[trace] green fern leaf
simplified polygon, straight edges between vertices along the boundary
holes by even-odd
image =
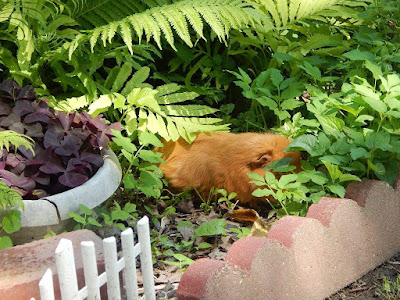
[[[161,110],[168,115],[173,116],[203,116],[215,113],[215,112],[219,110],[206,106],[202,105],[167,105],[161,107]]]
[[[171,104],[184,102],[186,101],[195,99],[198,95],[196,92],[184,92],[180,93],[177,93],[166,95],[160,97],[158,93],[157,96],[157,100],[159,104]]]
[[[127,82],[125,86],[121,92],[122,95],[126,95],[130,92],[135,88],[141,87],[142,83],[149,77],[150,72],[150,68],[148,67],[142,67],[136,72],[132,75],[131,79]]]
[[[86,107],[92,102],[93,98],[88,95],[84,95],[80,97],[74,97],[61,101],[57,101],[55,108],[65,112],[71,112],[76,111],[85,107]]]
[[[174,39],[173,32],[169,23],[169,22],[165,16],[160,12],[154,12],[153,16],[155,19],[164,35],[165,38],[170,45],[174,45]],[[173,46],[174,50],[176,50],[175,46]]]
[[[155,89],[158,91],[157,96],[160,98],[162,96],[169,94],[174,93],[181,89],[181,88],[178,84],[174,83],[170,83],[172,84],[167,84],[160,86],[159,86]],[[158,99],[159,103],[162,104],[166,104],[166,102],[161,99]],[[164,101],[162,102],[159,101]]]
[[[162,48],[161,37],[164,37],[169,44],[174,48],[174,34],[177,34],[188,46],[192,47],[193,45],[189,31],[189,26],[203,39],[203,23],[206,22],[216,34],[220,40],[225,41],[230,29],[234,28],[241,29],[245,26],[251,24],[259,23],[268,19],[257,11],[248,3],[242,0],[192,0],[170,1],[157,1],[164,4],[157,6],[150,5],[145,1],[141,1],[151,8],[147,9],[127,9],[127,11],[135,12],[128,16],[126,12],[120,14],[116,14],[105,0],[98,0],[98,7],[94,3],[87,16],[81,15],[77,18],[78,23],[81,17],[87,22],[94,20],[92,25],[96,28],[81,32],[68,46],[70,53],[76,50],[77,44],[75,40],[79,37],[81,43],[85,41],[81,38],[86,35],[92,51],[100,36],[104,47],[107,43],[111,43],[116,34],[120,35],[131,52],[132,36],[137,35],[140,44],[144,34],[147,41],[153,39],[159,48]],[[99,27],[99,23],[105,24]],[[129,1],[123,0],[124,3]]]
[[[34,141],[29,137],[11,130],[3,130],[5,131],[0,131],[0,150],[4,149],[5,148],[8,152],[10,149],[10,145],[13,145],[16,149],[19,147],[23,146],[27,149],[28,149],[34,153],[33,147]]]
[[[129,63],[124,63],[121,68],[113,83],[113,85],[111,91],[116,92],[117,92],[122,89],[126,81],[131,75],[132,69],[132,65]]]
[[[131,29],[130,29],[129,25],[123,22],[119,24],[120,28],[120,33],[122,37],[124,42],[127,46],[130,53],[133,54],[132,41]]]
[[[203,22],[201,18],[199,13],[192,7],[180,7],[179,10],[186,16],[189,21],[191,25],[195,31],[201,38],[205,39],[204,35],[203,34]]]
[[[174,29],[178,35],[189,47],[193,47],[185,18],[184,14],[178,13],[176,13],[180,11],[175,8],[172,7],[168,10],[162,11],[162,12]]]

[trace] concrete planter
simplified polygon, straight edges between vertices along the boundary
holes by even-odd
[[[21,214],[21,221],[22,229],[10,236],[15,244],[21,244],[42,238],[51,231],[57,234],[72,227],[74,223],[67,215],[70,212],[80,212],[79,208],[79,204],[83,204],[89,208],[93,208],[99,205],[109,198],[115,191],[118,187],[121,180],[122,174],[121,167],[115,154],[110,150],[103,151],[104,162],[103,166],[97,171],[95,175],[82,185],[61,193],[36,200],[23,200],[25,207]]]

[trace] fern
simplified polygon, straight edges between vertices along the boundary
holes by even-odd
[[[204,38],[203,32],[204,22],[207,23],[221,41],[226,41],[230,29],[240,29],[248,25],[260,24],[265,17],[259,13],[247,2],[240,0],[197,0],[163,1],[140,1],[139,5],[133,8],[132,1],[125,0],[114,7],[114,2],[106,1],[93,1],[92,7],[87,7],[88,3],[80,2],[80,10],[76,18],[84,25],[93,28],[76,36],[67,46],[69,50],[70,57],[79,45],[88,40],[92,51],[96,44],[106,45],[112,43],[116,36],[120,36],[132,54],[132,37],[136,36],[140,42],[144,38],[149,42],[152,38],[161,50],[163,37],[174,48],[174,36],[176,35],[189,46],[193,46],[190,28],[201,38]],[[119,7],[124,7],[126,3],[127,8],[123,13]],[[86,11],[85,15],[80,13]]]
[[[0,150],[4,149],[5,147],[8,152],[10,149],[10,145],[14,145],[16,150],[19,147],[23,146],[27,149],[31,150],[33,154],[34,151],[32,145],[33,147],[34,142],[31,138],[25,135],[9,130],[3,130],[5,131],[0,131]]]
[[[365,7],[370,0],[358,0],[354,1],[340,0],[253,0],[248,2],[254,2],[260,5],[260,9],[269,17],[274,28],[282,28],[294,23],[301,19],[311,17],[313,18],[319,15],[324,17],[327,16],[354,17],[359,13],[351,7]]]

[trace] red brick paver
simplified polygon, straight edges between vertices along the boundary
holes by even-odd
[[[0,251],[0,300],[28,300],[32,297],[39,300],[40,298],[38,283],[47,269],[51,268],[53,272],[54,285],[56,293],[56,299],[60,299],[60,294],[58,286],[58,282],[54,252],[61,238],[66,238],[73,242],[75,261],[78,278],[78,284],[81,289],[84,285],[83,267],[80,248],[80,241],[92,241],[95,243],[97,259],[100,265],[104,266],[102,249],[102,240],[91,231],[87,230],[79,230],[36,241]],[[104,267],[99,272],[104,271]]]

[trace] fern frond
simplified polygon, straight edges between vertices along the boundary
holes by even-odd
[[[0,131],[0,150],[4,149],[5,147],[8,152],[10,149],[10,145],[13,145],[16,149],[19,147],[23,146],[27,149],[31,150],[33,154],[33,148],[34,140],[29,137],[11,130],[3,130],[5,131]]]
[[[123,18],[113,17],[113,13],[107,14],[104,10],[108,6],[104,0],[98,2],[103,5],[96,7],[92,7],[90,16],[93,13],[93,28],[87,31],[83,31],[72,40],[68,46],[71,53],[76,50],[77,40],[81,44],[89,39],[91,50],[98,43],[105,45],[112,42],[115,37],[120,35],[132,54],[132,37],[136,36],[140,42],[144,36],[148,42],[153,39],[161,50],[162,44],[161,38],[164,38],[174,48],[174,35],[176,35],[181,39],[189,46],[193,46],[190,30],[191,28],[199,37],[204,38],[203,31],[203,22],[207,23],[221,41],[225,41],[231,29],[240,29],[252,24],[260,24],[267,19],[264,15],[254,9],[254,7],[243,0],[203,0],[157,1],[151,4],[147,3],[149,1],[138,1],[145,3],[149,8],[142,11],[130,9],[131,15],[127,15]],[[90,23],[92,19],[87,16],[80,16]],[[98,18],[102,19],[104,25],[98,26],[99,22]]]
[[[284,27],[301,19],[319,15],[325,17],[326,11],[340,11],[344,7],[359,7],[366,6],[369,0],[358,0],[354,1],[340,0],[252,0],[261,6],[261,10],[274,22],[273,26],[276,28]],[[345,17],[350,17],[350,11],[353,13],[354,18],[357,14],[356,10],[348,10],[349,15],[344,16],[339,13],[335,14],[338,16]]]

